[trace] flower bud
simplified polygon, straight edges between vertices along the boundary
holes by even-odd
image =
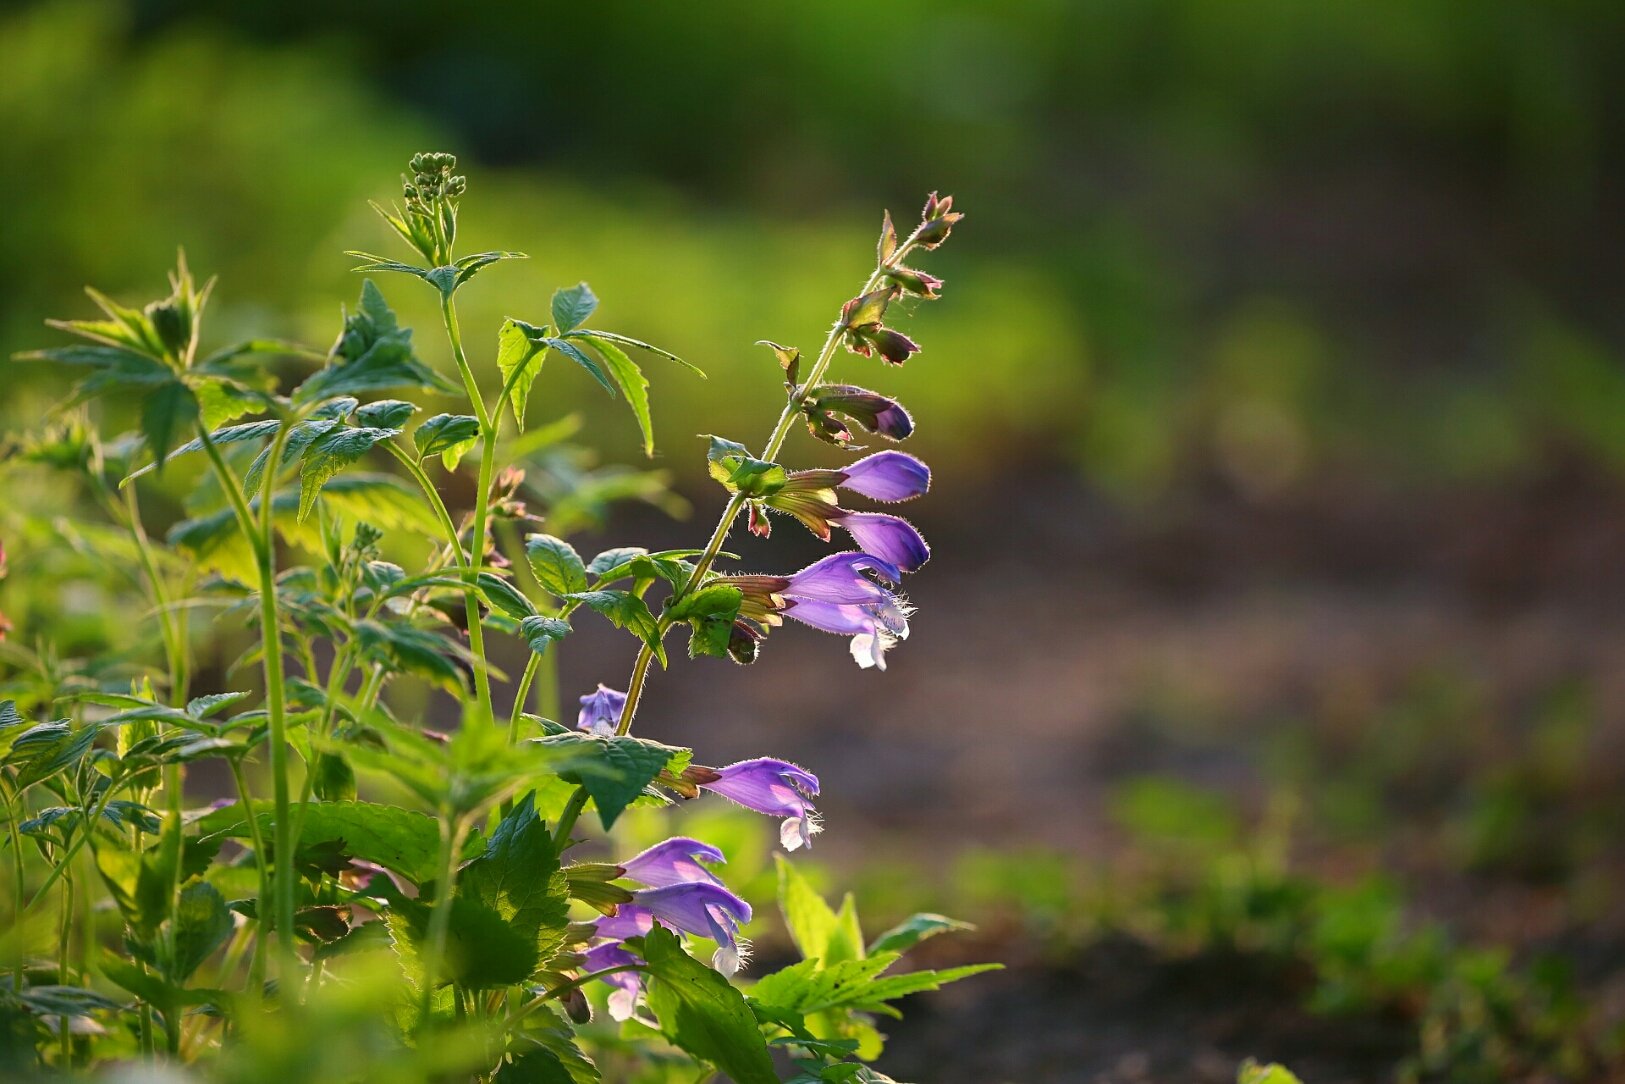
[[[907,267],[898,267],[889,272],[888,278],[905,293],[929,300],[934,300],[940,297],[939,291],[943,284],[943,280],[927,273]]]
[[[912,418],[898,401],[863,388],[851,385],[828,384],[813,388],[809,396],[810,409],[849,417],[868,430],[892,440],[901,440],[912,434],[914,428]]]
[[[727,651],[731,659],[741,665],[749,665],[757,660],[761,634],[745,620],[736,620],[731,628]]]
[[[879,328],[866,334],[866,339],[888,364],[902,365],[911,355],[920,351],[920,347],[905,335],[887,328]]]
[[[964,217],[963,213],[952,212],[953,196],[940,197],[934,192],[929,196],[924,208],[921,225],[914,234],[915,242],[928,249],[933,249],[946,240],[950,233],[952,226]]]
[[[177,357],[183,356],[191,344],[193,333],[192,321],[186,306],[178,298],[163,302],[158,302],[148,306],[146,312],[159,338],[168,352]]]

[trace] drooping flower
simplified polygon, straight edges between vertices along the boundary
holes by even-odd
[[[716,779],[700,785],[702,789],[711,790],[746,808],[767,815],[787,818],[781,823],[781,843],[789,852],[811,844],[811,837],[821,829],[810,799],[819,795],[819,782],[816,776],[795,764],[773,758],[758,758],[740,762],[721,768]]]
[[[620,865],[626,877],[653,888],[685,883],[706,882],[720,886],[723,882],[711,871],[699,863],[701,859],[709,862],[726,863],[726,857],[718,848],[688,837],[675,837],[654,845]]]
[[[887,561],[905,572],[917,571],[930,557],[929,547],[917,529],[906,520],[889,514],[870,512],[853,512],[841,510],[843,514],[833,520],[837,525],[848,531],[863,551]]]
[[[913,611],[893,587],[900,579],[902,571],[888,561],[860,552],[847,552],[828,556],[787,577],[753,575],[721,577],[716,581],[740,588],[742,594],[739,624],[757,641],[787,616],[824,632],[852,637],[851,653],[863,668],[885,668],[884,652],[908,635],[908,617]]]
[[[927,492],[930,486],[931,474],[929,467],[916,457],[900,451],[884,450],[862,458],[840,469],[836,472],[844,476],[837,485],[873,499],[885,502],[898,502],[910,500]]]
[[[832,525],[848,530],[861,549],[907,572],[915,571],[929,559],[930,549],[920,534],[907,520],[885,513],[851,511],[836,504],[835,487],[849,484],[849,474],[840,470],[810,470],[792,472],[781,489],[762,500],[769,508],[793,516],[816,535],[827,542]],[[860,486],[913,495],[917,486],[929,483],[929,471],[924,464],[900,452],[901,460],[881,460],[873,467],[860,469]]]
[[[581,697],[577,725],[579,729],[593,734],[611,736],[615,734],[626,699],[626,694],[599,683],[595,692]]]
[[[617,1021],[624,1021],[631,1018],[642,995],[644,987],[644,973],[639,970],[625,970],[608,975],[600,976],[600,980],[614,988],[607,1001],[610,1016]],[[584,957],[583,970],[589,974],[612,968],[638,964],[640,960],[617,941],[602,944],[588,950]]]
[[[713,940],[718,946],[713,958],[713,966],[722,973],[731,975],[736,972],[748,954],[749,945],[738,936],[739,926],[750,921],[753,914],[749,904],[718,884],[707,882],[688,882],[641,890],[633,893],[637,906],[646,909],[656,920],[677,930]]]

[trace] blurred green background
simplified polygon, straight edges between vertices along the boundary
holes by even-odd
[[[1032,1033],[963,1079],[1200,1079],[1204,1052],[1310,1058],[1306,1079],[1527,1079],[1582,1079],[1614,1054],[1625,995],[1625,786],[1625,477],[1625,107],[1625,8],[1610,2],[1064,0],[558,5],[63,0],[8,5],[0,16],[0,352],[43,344],[42,318],[87,314],[82,283],[134,302],[159,295],[177,244],[201,274],[219,274],[210,333],[329,341],[358,287],[342,249],[394,250],[365,200],[390,198],[411,151],[453,149],[470,177],[462,248],[521,248],[533,259],[492,269],[459,297],[472,350],[489,361],[502,315],[541,320],[553,288],[589,279],[607,325],[672,348],[710,371],[709,383],[652,366],[659,459],[708,519],[716,498],[703,479],[700,431],[759,441],[783,394],[763,337],[811,348],[866,270],[882,207],[905,221],[930,189],[952,192],[969,219],[925,265],[949,284],[907,327],[926,351],[899,371],[848,358],[839,375],[900,395],[920,423],[910,447],[936,467],[933,495],[912,510],[938,554],[910,587],[923,612],[888,676],[858,683],[836,644],[786,636],[749,672],[692,667],[659,679],[665,737],[739,755],[792,755],[825,774],[830,831],[820,852],[894,906],[978,910],[993,953],[1023,964],[1009,985],[952,993],[895,1049],[930,1065],[933,1034]],[[532,403],[537,417],[580,411],[612,459],[638,456],[634,425],[580,373],[551,370]],[[39,426],[69,385],[47,369],[6,365],[0,419],[9,433]],[[566,668],[566,692],[621,673],[621,645],[588,637]],[[436,364],[446,364],[426,291],[381,282]],[[612,520],[604,540],[691,544],[706,524]],[[1188,963],[1214,954],[1233,985],[1260,953],[1277,965],[1245,996]],[[816,549],[778,536],[749,559],[776,568]],[[1058,1004],[1045,985],[1100,992]],[[1041,1020],[1078,1037],[1043,1045]]]

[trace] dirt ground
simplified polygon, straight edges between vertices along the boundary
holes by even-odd
[[[1441,921],[1461,940],[1568,952],[1592,996],[1625,1002],[1625,926],[1617,908],[1582,908],[1539,870],[1465,870],[1440,832],[1483,781],[1527,758],[1553,690],[1582,689],[1586,716],[1561,799],[1540,831],[1562,832],[1625,779],[1625,518],[1616,488],[1582,474],[1547,478],[1519,492],[1304,494],[1261,507],[1217,488],[1167,506],[1126,512],[1093,498],[1064,476],[921,514],[936,556],[907,586],[919,611],[887,674],[857,671],[840,642],[796,626],[774,633],[754,668],[700,662],[657,675],[639,730],[698,750],[709,763],[767,754],[802,762],[825,779],[818,857],[843,865],[884,863],[889,854],[944,867],[961,848],[1045,846],[1107,869],[1136,859],[1109,815],[1109,797],[1123,780],[1162,773],[1233,796],[1243,809],[1259,809],[1272,777],[1273,750],[1305,747],[1325,779],[1376,777],[1385,825],[1378,840],[1325,839],[1311,823],[1296,841],[1295,866],[1337,880],[1380,869],[1398,879],[1422,917]],[[1058,964],[1022,944],[978,945],[942,962],[1002,957],[1012,969],[912,1001],[881,1066],[905,1081],[1228,1081],[1244,1055],[1285,1061],[1313,1084],[1389,1080],[1410,1039],[1400,1021],[1315,1017],[1301,1008],[1304,979],[1240,957],[1165,958],[1133,938],[1111,937]],[[735,539],[749,569],[791,569],[822,551],[787,523],[770,542]],[[584,637],[565,665],[564,692],[621,677],[592,669],[621,646]],[[1610,839],[1589,853],[1617,883],[1622,851]],[[698,531],[664,528],[676,545]]]

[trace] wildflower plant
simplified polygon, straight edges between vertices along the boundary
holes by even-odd
[[[926,914],[866,941],[851,899],[833,910],[781,856],[780,907],[801,961],[764,975],[746,969],[753,908],[727,886],[726,855],[711,843],[677,834],[634,855],[603,854],[583,813],[607,832],[626,808],[720,798],[779,821],[786,854],[813,844],[820,779],[808,768],[763,754],[725,767],[633,729],[672,632],[686,626],[689,656],[751,664],[784,617],[847,638],[858,666],[879,667],[909,629],[901,582],[930,558],[924,538],[902,517],[846,500],[892,504],[923,496],[931,473],[916,457],[886,448],[831,470],[786,466],[796,430],[855,454],[858,438],[906,439],[914,419],[885,393],[832,379],[844,353],[900,366],[920,348],[889,323],[901,298],[936,299],[942,281],[905,263],[944,242],[961,215],[934,194],[907,235],[885,218],[873,270],[812,355],[772,342],[786,401],[763,445],[711,437],[707,464],[726,501],[712,534],[698,549],[615,548],[585,559],[566,537],[617,499],[669,500],[657,474],[591,468],[563,423],[527,429],[547,362],[577,365],[630,406],[647,452],[655,446],[645,361],[695,368],[670,351],[600,327],[597,297],[585,283],[557,290],[546,310],[504,320],[489,351],[465,349],[457,293],[517,251],[456,254],[465,180],[448,154],[417,154],[384,218],[406,248],[403,259],[358,252],[361,293],[326,352],[263,339],[205,349],[210,282],[200,285],[181,260],[166,298],[133,308],[91,291],[101,316],[53,322],[74,340],[19,357],[83,373],[47,430],[10,440],[6,472],[53,471],[70,478],[97,515],[26,517],[9,546],[12,573],[46,567],[64,541],[110,580],[126,575],[148,605],[126,613],[158,634],[106,659],[67,659],[49,644],[6,643],[0,743],[10,911],[0,995],[0,1068],[72,1073],[135,1057],[171,1061],[206,1079],[693,1080],[696,1066],[740,1082],[878,1081],[879,1017],[899,998],[982,970],[899,970],[899,957],[920,940],[961,924]],[[583,694],[575,722],[562,722],[555,659],[582,620],[606,620],[636,644],[628,678]],[[852,542],[797,572],[722,571],[738,520],[765,538],[775,515],[789,516],[829,543]],[[456,379],[440,376],[384,298],[381,279],[436,297]],[[450,735],[426,729],[409,677],[453,693],[463,715]],[[142,491],[171,498],[173,472],[187,472],[183,517],[159,540],[148,533]],[[223,672],[198,651],[203,611],[225,642],[246,625],[249,648]],[[188,770],[229,782],[235,797],[199,808],[185,786]],[[524,651],[524,668],[510,677],[490,661],[502,639]],[[128,417],[135,432],[104,439],[89,420]],[[448,503],[456,473],[473,477],[471,509]]]

